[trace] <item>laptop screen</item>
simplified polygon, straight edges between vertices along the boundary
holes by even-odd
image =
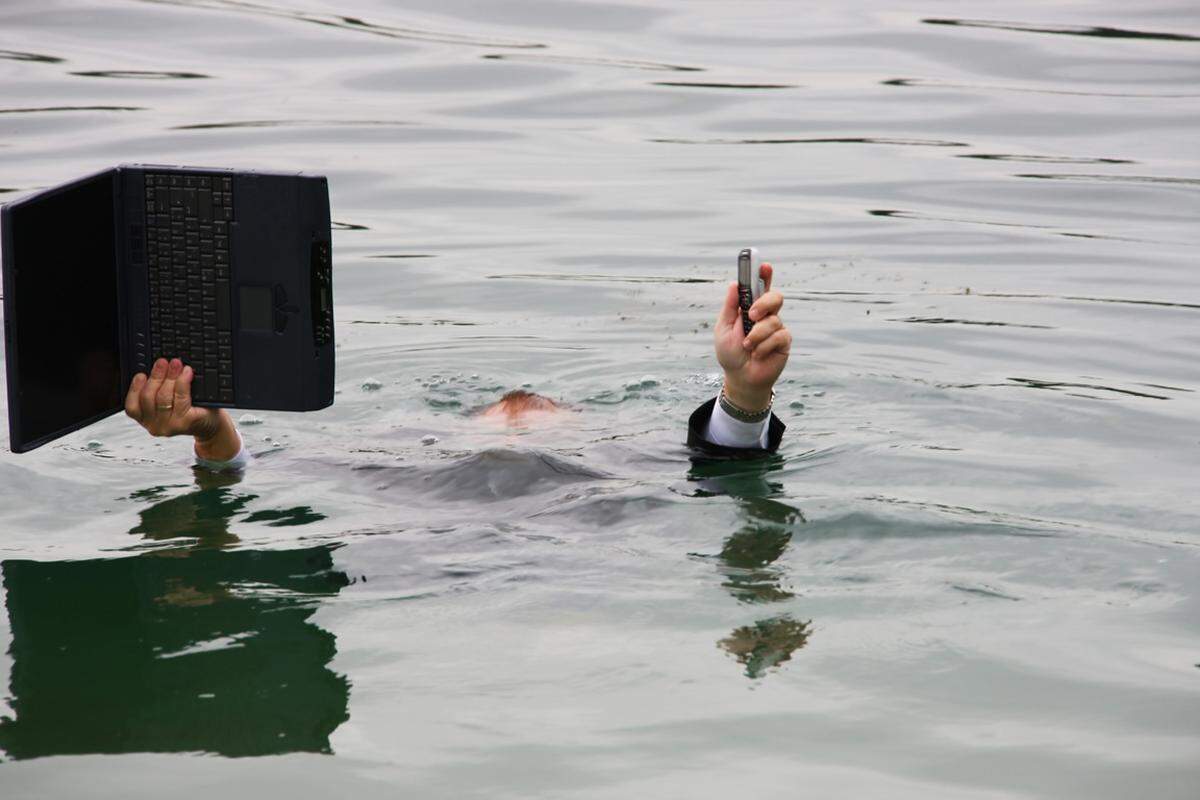
[[[11,447],[16,451],[27,450],[123,408],[118,331],[118,272],[116,263],[113,182],[116,174],[111,171],[15,204],[9,213],[11,252],[6,254],[5,294],[11,329],[7,354],[9,387]]]

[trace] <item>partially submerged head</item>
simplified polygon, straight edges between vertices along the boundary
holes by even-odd
[[[519,389],[508,392],[497,401],[483,408],[479,413],[482,417],[506,421],[510,424],[517,424],[530,418],[534,418],[557,413],[563,409],[559,404],[547,397]]]

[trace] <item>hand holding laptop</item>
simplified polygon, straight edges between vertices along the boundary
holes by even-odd
[[[9,447],[24,453],[120,411],[123,392],[137,372],[149,374],[156,358],[177,359],[191,367],[190,406],[299,411],[319,410],[333,404],[334,363],[331,230],[327,181],[324,177],[294,173],[125,164],[35,192],[0,207],[0,270],[3,274],[4,356],[8,398]],[[198,413],[189,418],[140,409],[135,410],[151,430],[166,435],[183,432],[179,427],[218,417]],[[179,381],[182,371],[160,380]]]
[[[194,437],[196,454],[201,458],[212,461],[226,461],[235,457],[241,448],[241,441],[231,416],[223,409],[197,407],[192,405],[192,382],[195,374],[191,366],[185,366],[180,359],[165,360],[160,358],[155,362],[149,376],[141,372],[134,376],[125,399],[125,413],[154,436],[190,435]]]

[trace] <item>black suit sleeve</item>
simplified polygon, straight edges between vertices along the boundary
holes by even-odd
[[[706,434],[716,401],[715,397],[703,404],[693,412],[689,419],[687,445],[704,455],[729,458],[750,458],[775,452],[780,445],[786,426],[778,417],[772,414],[768,429],[768,440],[766,449],[754,448],[736,448],[717,445],[707,440]]]

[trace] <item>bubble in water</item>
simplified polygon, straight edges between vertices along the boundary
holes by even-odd
[[[373,378],[367,378],[362,383],[360,388],[364,391],[376,391],[383,387],[383,382]]]
[[[624,387],[628,390],[636,390],[653,388],[659,385],[657,378],[651,375],[643,375],[638,381],[630,383]]]
[[[238,419],[238,423],[243,426],[251,426],[263,424],[263,419],[252,414],[244,414]]]
[[[97,451],[102,449],[104,445],[100,440],[89,440],[86,444],[86,449],[90,451]]]
[[[691,374],[685,377],[685,382],[692,384],[697,384],[705,386],[714,387],[720,386],[723,382],[723,375],[719,373],[711,373],[707,374]]]
[[[439,440],[437,436],[431,435],[426,435],[421,438],[422,445],[427,446],[437,443]]]

